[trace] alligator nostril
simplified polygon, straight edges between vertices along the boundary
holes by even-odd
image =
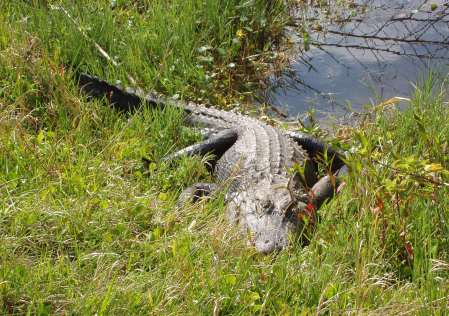
[[[267,237],[268,239],[263,238],[256,240],[255,245],[258,252],[266,254],[270,253],[276,250],[275,242]]]

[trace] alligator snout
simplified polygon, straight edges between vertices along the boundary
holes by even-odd
[[[287,188],[272,186],[268,179],[263,179],[255,185],[247,187],[245,191],[233,196],[228,203],[228,212],[231,222],[238,223],[240,227],[250,233],[251,237],[251,243],[256,249],[260,253],[266,254],[282,250],[288,246],[289,236],[298,232],[298,224],[297,209],[300,203],[291,197],[290,191]]]
[[[287,239],[285,238],[274,238],[271,236],[264,236],[257,238],[255,241],[255,247],[258,252],[263,254],[267,254],[278,251],[282,250],[283,248],[287,246]]]
[[[258,252],[265,254],[282,250],[284,248],[288,245],[289,226],[284,217],[280,214],[266,214],[260,218],[257,227],[258,229],[254,231],[254,237],[253,242],[255,247]]]

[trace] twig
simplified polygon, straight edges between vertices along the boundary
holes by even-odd
[[[376,40],[385,41],[390,41],[407,43],[428,44],[433,44],[437,45],[448,46],[449,44],[449,43],[438,41],[429,40],[417,39],[410,39],[393,37],[383,36],[368,35],[362,34],[357,34],[332,30],[328,30],[327,32],[331,34],[347,37],[354,37],[359,38]]]
[[[322,46],[335,47],[353,49],[367,50],[384,52],[393,54],[395,55],[412,57],[423,58],[427,58],[445,60],[449,59],[448,57],[438,56],[434,56],[422,54],[413,54],[392,50],[387,48],[373,47],[361,45],[349,44],[327,43],[312,41],[311,40],[311,45],[318,46],[316,47]]]

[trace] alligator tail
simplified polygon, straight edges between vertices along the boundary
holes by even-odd
[[[96,77],[83,73],[76,73],[75,77],[82,92],[91,98],[105,98],[108,102],[110,106],[122,112],[133,112],[139,109],[143,105],[151,107],[161,107],[165,106],[165,102],[160,98],[150,95],[144,95],[144,93],[138,89],[128,88],[123,88],[118,85],[113,85]]]

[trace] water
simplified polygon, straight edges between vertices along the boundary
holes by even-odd
[[[309,31],[310,50],[304,51],[303,39],[297,36],[295,40],[300,50],[290,72],[271,80],[271,84],[266,94],[266,100],[279,108],[286,110],[291,117],[313,109],[318,118],[326,116],[342,117],[349,109],[359,111],[367,104],[376,104],[383,100],[396,96],[409,96],[412,91],[412,83],[417,81],[433,68],[447,73],[449,62],[449,1],[418,1],[414,0],[378,1],[357,1],[351,9],[345,8],[341,10],[342,14],[332,18],[338,22],[328,22],[330,17],[323,18],[325,8],[312,8],[306,12],[299,10],[319,31]],[[338,11],[335,7],[328,7],[329,12]]]

